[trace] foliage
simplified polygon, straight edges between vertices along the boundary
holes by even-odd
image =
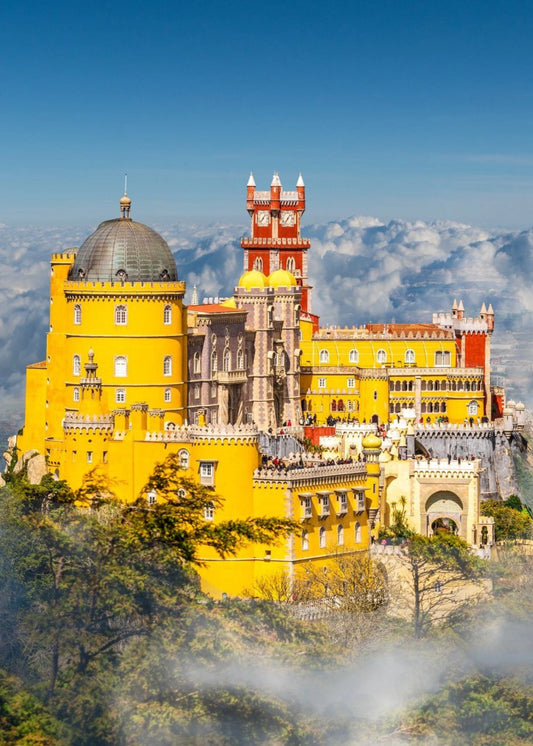
[[[20,682],[0,671],[0,742],[1,746],[16,744],[20,746],[60,746],[67,743],[67,729],[60,724],[41,703],[22,686]]]
[[[406,506],[406,498],[401,496],[398,504],[393,504],[391,525],[387,526],[381,526],[378,532],[378,539],[406,539],[416,536],[415,532],[409,527],[408,522]]]
[[[533,687],[523,685],[512,679],[475,674],[449,684],[436,695],[431,697],[416,711],[404,717],[403,729],[419,737],[432,737],[435,743],[445,743],[451,746],[462,746],[466,743],[476,746],[512,746],[520,744],[530,744],[533,740],[533,722],[530,715],[533,710]]]
[[[408,541],[398,557],[399,562],[404,571],[402,579],[406,596],[410,601],[414,636],[418,638],[426,634],[433,623],[446,619],[457,606],[467,602],[464,594],[465,582],[478,583],[486,574],[486,567],[482,560],[472,554],[466,542],[454,535],[444,532],[439,532],[431,538],[417,535]],[[462,597],[458,591],[463,591]]]
[[[233,555],[245,542],[275,543],[300,526],[295,522],[284,518],[264,517],[218,521],[205,521],[205,512],[210,506],[221,507],[223,501],[210,489],[183,477],[178,454],[169,454],[164,462],[157,465],[134,506],[126,510],[125,524],[130,528],[129,535],[136,551],[144,550],[162,542],[171,547],[176,561],[199,564],[198,551],[203,546],[213,547],[220,556]],[[157,495],[157,503],[148,509],[145,495],[153,490]]]
[[[531,538],[532,532],[533,522],[527,511],[522,509],[522,505],[519,499],[515,495],[515,499],[510,498],[505,504],[495,500],[488,500],[481,503],[481,511],[483,515],[494,517],[495,527],[495,537],[496,541],[510,540],[521,538]],[[520,508],[515,507],[518,501]]]

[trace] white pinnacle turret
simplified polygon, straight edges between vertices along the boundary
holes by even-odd
[[[255,181],[253,176],[253,172],[251,170],[250,175],[247,184],[248,187],[254,187],[256,186]]]
[[[281,184],[278,172],[274,172],[272,180],[271,187],[281,187]]]
[[[483,302],[480,313],[482,314],[486,314],[487,313],[487,309],[486,308],[485,302]]]
[[[300,171],[299,176],[296,185],[298,187],[304,187],[305,185],[302,176],[301,172]]]

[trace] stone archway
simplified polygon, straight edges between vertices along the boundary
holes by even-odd
[[[444,530],[448,530],[461,536],[465,533],[466,526],[464,524],[465,515],[463,502],[457,494],[449,490],[440,490],[430,495],[425,504],[426,524],[426,534],[431,535],[440,528]]]

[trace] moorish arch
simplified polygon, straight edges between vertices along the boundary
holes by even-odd
[[[465,538],[466,528],[466,514],[463,501],[456,493],[449,490],[438,490],[430,495],[425,502],[424,511],[426,518],[425,525],[426,535],[431,535],[439,528],[455,533]]]

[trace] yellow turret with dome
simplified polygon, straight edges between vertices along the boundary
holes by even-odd
[[[270,274],[268,278],[268,282],[269,286],[274,288],[287,287],[292,287],[297,285],[296,279],[292,273],[287,270],[279,269],[274,271]]]
[[[237,287],[249,290],[256,288],[264,288],[268,286],[269,282],[265,274],[258,270],[251,270],[244,273],[240,278]]]

